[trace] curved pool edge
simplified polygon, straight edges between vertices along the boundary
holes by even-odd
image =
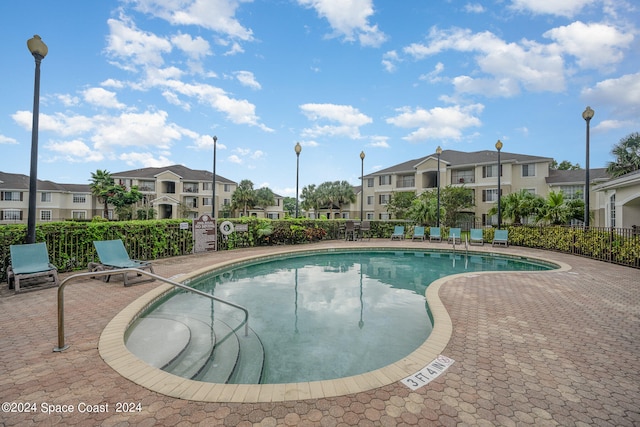
[[[124,337],[128,327],[146,307],[174,288],[168,284],[163,284],[135,300],[119,313],[107,324],[100,337],[98,346],[99,354],[107,364],[122,376],[141,386],[164,395],[181,399],[208,402],[247,403],[277,402],[334,397],[375,389],[400,381],[425,367],[444,351],[453,333],[452,321],[439,296],[439,290],[445,283],[460,277],[484,274],[507,274],[515,272],[486,271],[462,273],[441,278],[429,284],[425,296],[433,316],[434,324],[432,332],[423,344],[403,359],[379,369],[358,375],[330,380],[282,384],[214,384],[186,379],[155,368],[133,355],[125,346]],[[212,270],[228,267],[239,263],[271,257],[263,254],[255,254],[211,265],[178,277],[181,282],[190,280]],[[314,250],[306,248],[290,248],[274,251],[271,255],[280,256],[305,252],[323,252],[335,250],[355,250],[364,248],[337,246]],[[571,270],[570,265],[536,256],[529,258],[557,265],[558,269],[533,272],[518,272],[528,274],[545,274]],[[367,250],[425,250],[417,247],[379,247],[366,247]],[[491,253],[512,256],[509,252],[491,250]]]

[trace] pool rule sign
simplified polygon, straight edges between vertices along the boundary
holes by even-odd
[[[205,214],[194,220],[193,221],[194,251],[196,253],[210,251],[217,251],[217,233],[216,220],[207,214]]]

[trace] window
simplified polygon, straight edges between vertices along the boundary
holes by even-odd
[[[155,181],[139,181],[138,188],[139,191],[147,192],[151,192],[155,191]]]
[[[374,196],[367,196],[367,205],[372,205],[374,200]]]
[[[612,194],[609,201],[610,217],[610,227],[614,228],[616,225],[616,219],[615,198],[615,194]]]
[[[231,203],[231,199],[223,199],[223,206],[229,206]]]
[[[231,192],[232,188],[231,190],[231,185],[229,184],[224,184],[224,192]]]
[[[212,191],[212,182],[204,182],[203,185],[203,191]]]
[[[73,203],[86,203],[86,195],[84,194],[74,194],[73,197]]]
[[[374,214],[372,213],[366,213],[366,219],[369,220],[373,220],[374,218]]]
[[[534,177],[535,175],[535,164],[523,164],[522,167],[522,177]]]
[[[488,166],[483,166],[482,170],[483,176],[483,178],[486,178],[497,177],[498,166],[496,165],[490,165]],[[502,174],[503,165],[501,163],[500,168],[500,176],[504,176]]]
[[[198,193],[198,184],[196,183],[184,183],[183,186],[183,191],[187,193]]]
[[[75,220],[82,220],[86,219],[86,212],[84,211],[72,211],[72,218]]]
[[[2,211],[2,217],[1,219],[9,221],[17,221],[22,220],[22,210],[8,209]]]
[[[390,214],[386,212],[379,214],[379,219],[382,220],[389,220],[390,218]]]
[[[51,221],[52,219],[52,212],[49,210],[41,210],[40,213],[40,220],[43,221]]]
[[[415,178],[412,174],[407,176],[399,176],[397,180],[397,187],[400,188],[415,187]]]
[[[379,185],[390,185],[391,183],[391,175],[383,175],[379,177]]]
[[[211,201],[212,199],[210,196],[209,198],[205,197],[204,199],[203,197],[203,201],[202,205],[205,206],[210,206],[212,205]]]
[[[22,192],[3,191],[1,194],[2,195],[1,199],[5,201],[22,201],[23,199]]]
[[[388,203],[390,199],[390,195],[386,194],[382,194],[380,195],[379,196],[379,203],[382,204],[386,204]]]
[[[452,170],[452,184],[458,184],[471,183],[475,182],[474,176],[474,172],[471,168],[467,170]]]
[[[41,195],[41,202],[51,202],[52,200],[52,193],[48,192],[42,192]]]
[[[197,208],[198,206],[198,202],[197,204],[198,199],[195,197],[185,197],[184,204],[189,208]]]
[[[497,202],[498,198],[498,190],[496,189],[489,189],[485,190],[482,190],[482,201],[485,202]]]
[[[280,219],[279,218],[279,214],[277,213],[268,213],[267,216],[267,218],[274,220]]]
[[[132,185],[132,180],[130,179],[118,179],[118,184],[127,187],[125,188],[130,188]]]
[[[572,185],[570,186],[560,186],[560,190],[564,195],[565,198],[571,200],[576,200],[574,199],[583,200],[583,191],[584,185]]]
[[[367,187],[374,187],[374,179],[372,178],[368,178],[367,181]]]

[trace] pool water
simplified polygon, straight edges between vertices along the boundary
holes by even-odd
[[[217,271],[195,279],[189,285],[231,302],[245,306],[250,312],[249,324],[264,348],[263,363],[260,382],[264,384],[289,383],[333,379],[368,372],[391,364],[408,355],[425,342],[431,332],[433,324],[425,298],[426,288],[436,279],[456,273],[478,271],[528,271],[547,270],[554,267],[543,263],[486,254],[470,255],[431,251],[366,251],[360,252],[336,251],[279,257]],[[180,311],[209,313],[217,319],[224,318],[226,322],[238,324],[242,317],[237,310],[219,303],[212,304],[205,298],[178,292]],[[172,302],[170,297],[158,307]]]

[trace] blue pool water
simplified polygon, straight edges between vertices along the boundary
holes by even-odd
[[[248,308],[250,315],[249,325],[262,348],[258,357],[262,364],[258,377],[261,383],[285,383],[332,379],[363,373],[386,366],[403,358],[419,347],[429,337],[433,324],[424,296],[427,286],[436,279],[456,273],[478,271],[535,271],[555,268],[547,264],[523,259],[483,254],[469,254],[429,251],[376,251],[358,252],[343,251],[314,253],[260,260],[208,274],[192,281],[189,285]],[[143,317],[161,313],[165,324],[171,313],[181,319],[191,314],[198,322],[181,320],[180,325],[187,324],[193,334],[194,329],[211,333],[211,320],[234,326],[243,320],[238,310],[193,294],[177,292],[171,297],[165,298]],[[224,369],[220,360],[201,369],[187,370],[190,377],[207,381],[220,382],[215,373]],[[221,358],[227,353],[243,362],[242,350],[222,350],[213,357]],[[247,375],[236,374],[222,381],[243,383],[257,381],[247,379]],[[213,344],[217,339],[201,338],[204,346]],[[240,348],[246,339],[238,329]],[[192,358],[201,362],[202,356]],[[231,340],[225,337],[226,346]]]

